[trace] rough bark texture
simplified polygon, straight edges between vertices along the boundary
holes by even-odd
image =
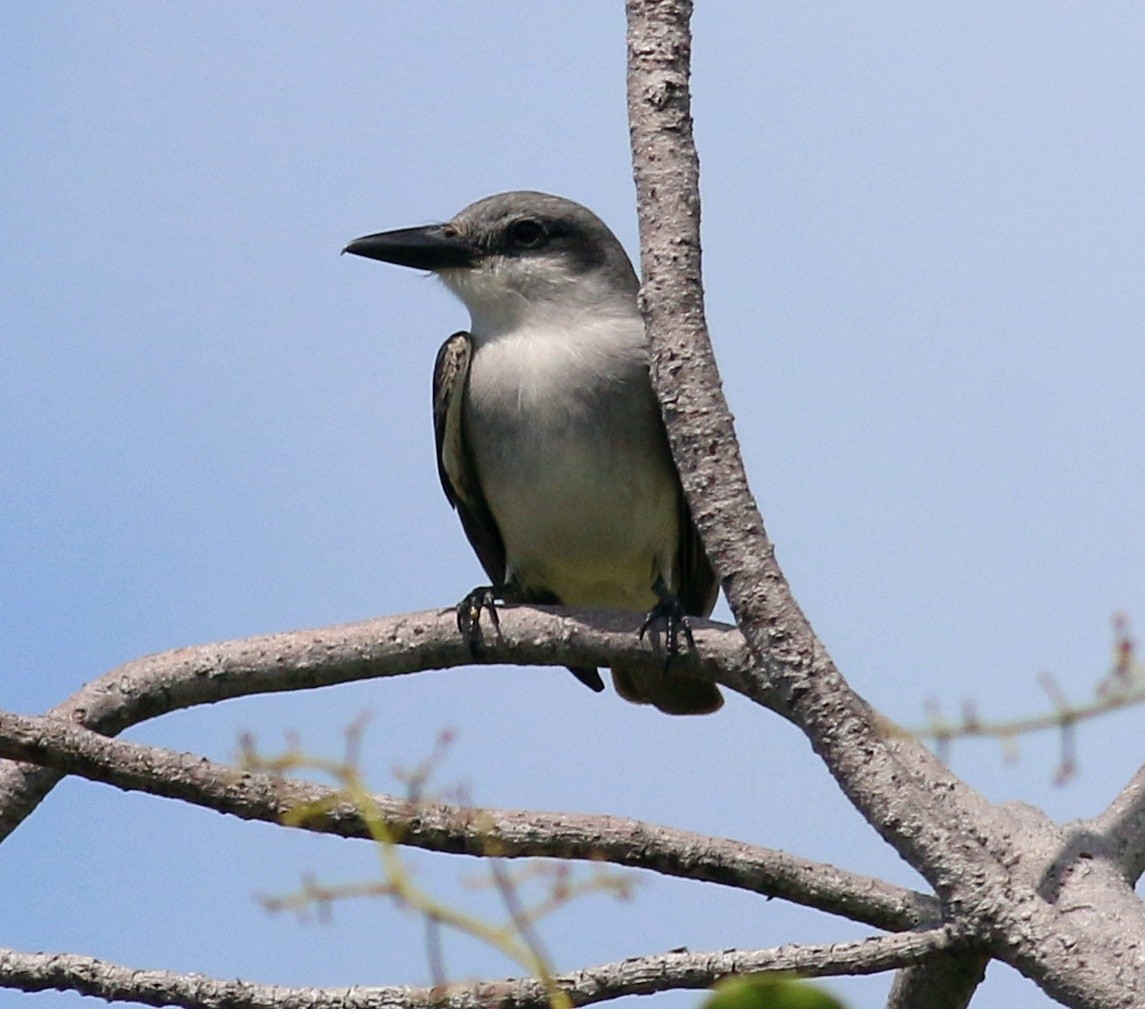
[[[642,307],[653,350],[654,376],[673,451],[690,506],[739,625],[759,662],[750,681],[803,730],[850,800],[889,843],[934,886],[950,918],[1067,1005],[1108,1007],[1145,1005],[1145,924],[1140,903],[1108,857],[1071,858],[1060,832],[1045,824],[1035,830],[1010,810],[992,809],[978,794],[944,770],[918,743],[891,735],[865,702],[846,685],[790,592],[750,491],[705,325],[701,279],[698,161],[693,140],[689,93],[691,4],[685,0],[629,0],[629,117],[639,211],[643,272]]]
[[[75,723],[112,736],[139,722],[186,707],[254,694],[313,688],[369,678],[470,665],[475,661],[457,632],[454,611],[450,609],[404,615],[315,630],[284,633],[172,650],[134,660],[92,681],[48,713],[51,717]],[[641,642],[636,634],[640,617],[622,614],[504,606],[499,631],[485,634],[480,661],[544,665],[608,664],[609,657],[622,657],[627,666],[661,668],[654,642]],[[743,643],[737,631],[717,623],[693,620],[703,656],[681,655],[676,671],[718,680],[733,690],[743,688],[737,671],[745,665]],[[0,842],[17,827],[60,779],[57,771],[0,760]]]
[[[981,955],[968,954],[960,956],[941,957],[920,966],[903,969],[897,975],[887,1003],[887,1009],[965,1009],[984,977],[989,958]]]
[[[857,810],[934,888],[932,897],[772,850],[626,819],[512,810],[469,810],[379,796],[374,801],[402,843],[441,852],[602,860],[788,899],[893,932],[857,942],[760,950],[662,954],[579,971],[554,979],[575,1005],[677,988],[702,988],[731,973],[792,969],[813,977],[902,969],[888,1003],[896,1009],[958,1009],[968,1004],[991,957],[1005,960],[1067,1006],[1118,1009],[1145,1005],[1145,911],[1132,886],[1145,868],[1145,769],[1130,782],[1105,813],[1090,821],[1059,825],[1023,805],[992,806],[920,746],[885,724],[846,684],[789,591],[748,484],[705,327],[701,281],[698,174],[689,107],[690,5],[686,0],[628,0],[629,107],[644,269],[642,304],[653,350],[653,373],[683,485],[740,629],[694,620],[698,654],[683,654],[675,671],[721,683],[789,719],[802,730]],[[98,678],[41,719],[0,714],[0,835],[1,842],[66,773],[198,804],[246,819],[279,820],[286,811],[333,796],[314,785],[223,767],[200,758],[108,738],[132,724],[183,707],[234,697],[473,664],[450,609],[173,651],[138,660]],[[121,1002],[207,1006],[546,1006],[549,993],[535,978],[439,988],[296,989],[137,970],[84,957],[0,951],[0,985],[30,991],[67,989]],[[638,616],[505,606],[498,630],[488,629],[479,661],[661,668],[662,653],[637,637]],[[361,809],[333,801],[303,828],[366,838]]]
[[[507,858],[544,857],[603,862],[749,890],[770,897],[779,897],[888,930],[901,931],[937,923],[940,908],[934,899],[875,879],[762,847],[614,816],[472,808],[379,795],[372,802],[401,844],[448,853]],[[196,756],[136,743],[114,741],[89,730],[48,718],[31,718],[0,712],[0,757],[23,760],[118,787],[179,800],[249,820],[281,824],[290,812],[302,808],[321,809],[299,824],[300,829],[362,839],[372,837],[360,809],[335,790],[304,781],[236,769]]]
[[[74,990],[110,1001],[130,1001],[153,1006],[177,1005],[205,1009],[479,1009],[548,1009],[550,993],[536,978],[452,985],[444,989],[407,987],[293,988],[127,968],[86,956],[19,953],[0,949],[0,976],[25,991]],[[784,947],[752,951],[679,952],[632,959],[556,976],[552,981],[578,1007],[629,995],[649,994],[669,989],[702,989],[729,975],[765,971],[796,971],[807,976],[873,973],[938,955],[957,944],[946,930],[937,929],[829,945]]]

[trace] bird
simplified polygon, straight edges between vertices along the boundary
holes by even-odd
[[[496,622],[496,601],[647,612],[641,635],[659,618],[667,621],[667,661],[663,669],[612,667],[613,686],[623,699],[671,714],[708,714],[724,703],[715,684],[672,674],[671,664],[681,630],[691,645],[687,616],[709,616],[720,589],[684,496],[649,373],[650,352],[638,304],[639,281],[621,242],[595,213],[571,200],[540,192],[511,190],[469,204],[448,222],[369,234],[347,243],[344,252],[435,274],[469,311],[470,327],[447,338],[435,358],[432,412],[441,485],[492,585],[473,590],[458,606],[459,628],[473,635],[484,607]],[[593,691],[605,689],[596,667],[569,667]]]

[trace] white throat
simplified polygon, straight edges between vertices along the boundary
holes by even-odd
[[[467,306],[471,319],[471,332],[478,345],[515,333],[534,332],[564,333],[566,338],[598,329],[628,329],[626,322],[640,318],[635,300],[628,291],[618,289],[601,273],[571,274],[564,262],[558,258],[539,257],[526,259],[491,259],[477,268],[439,271],[440,280]]]

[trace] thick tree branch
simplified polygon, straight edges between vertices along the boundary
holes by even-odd
[[[1092,829],[1102,836],[1110,854],[1121,868],[1130,883],[1135,883],[1145,871],[1145,767],[1142,767],[1106,810],[1092,822]]]
[[[925,964],[898,971],[885,1009],[966,1009],[983,979],[990,958],[979,953],[971,952],[934,958]]]
[[[911,739],[895,739],[865,702],[847,686],[792,595],[751,494],[707,333],[701,279],[698,162],[692,135],[689,87],[690,61],[690,0],[628,0],[628,104],[643,265],[642,309],[652,349],[653,375],[687,500],[738,623],[759,663],[751,683],[769,698],[779,694],[783,711],[802,729],[850,800],[889,843],[936,888],[953,918],[990,940],[996,951],[1066,1004],[1081,1006],[1135,1006],[1145,1003],[1145,921],[1105,866],[1089,866],[1086,893],[1101,889],[1107,905],[1125,916],[1123,928],[1111,935],[1106,914],[1085,915],[1084,904],[1060,903],[1071,882],[1058,873],[1062,886],[1039,888],[1019,871],[1023,858],[1051,869],[1014,842],[1023,829],[1013,816],[993,808]]]
[[[449,986],[445,989],[408,987],[292,988],[128,968],[85,956],[61,954],[32,954],[0,949],[0,985],[25,991],[71,990],[113,1001],[128,1001],[155,1006],[177,1005],[193,1009],[464,1009],[548,1009],[547,992],[536,978]],[[702,989],[729,975],[767,971],[797,971],[809,977],[876,973],[920,962],[958,947],[958,941],[944,928],[828,945],[789,946],[755,951],[679,952],[631,959],[556,976],[554,982],[578,1007],[626,996],[680,989]]]
[[[698,169],[690,119],[690,0],[629,0],[629,106],[644,272],[642,307],[652,346],[653,375],[687,499],[743,634],[709,623],[696,629],[702,657],[684,656],[677,672],[715,680],[782,714],[802,730],[852,803],[941,896],[946,926],[846,944],[640,958],[558,978],[576,1005],[632,994],[708,985],[729,973],[784,968],[818,976],[909,967],[898,979],[891,1005],[950,1009],[967,1003],[989,955],[1007,960],[1066,1005],[1099,1009],[1145,1005],[1145,912],[1131,885],[1145,868],[1145,776],[1139,774],[1100,819],[1061,827],[1025,807],[993,807],[913,740],[893,732],[845,682],[789,590],[749,487],[706,330],[701,282]],[[327,794],[312,786],[229,770],[196,758],[102,738],[157,714],[218,699],[472,664],[449,610],[181,650],[128,663],[84,688],[43,719],[1,718],[2,753],[51,765],[0,764],[0,839],[16,827],[65,771],[190,801],[248,818],[277,819],[288,808]],[[778,853],[626,820],[504,811],[470,811],[381,800],[410,845],[485,855],[492,840],[499,854],[594,858],[780,895],[889,929],[934,922],[931,899]],[[60,987],[116,1000],[195,1006],[544,1005],[547,993],[535,979],[450,988],[291,989],[130,970],[84,957],[0,953],[0,984],[31,991]],[[480,661],[548,665],[660,665],[661,659],[636,638],[636,617],[506,607],[500,633],[491,635]],[[314,827],[356,837],[365,833],[355,810],[343,803]]]
[[[986,805],[911,739],[893,740],[868,706],[848,688],[790,592],[752,496],[707,331],[703,308],[699,223],[698,161],[692,136],[688,83],[690,56],[689,3],[684,0],[629,0],[629,114],[639,208],[644,279],[642,302],[653,353],[654,375],[675,457],[691,508],[739,625],[760,663],[751,684],[769,693],[774,686],[790,701],[790,717],[801,727],[859,810],[910,863],[944,892],[946,877],[975,860],[988,872],[990,859],[966,838]],[[945,782],[941,800],[932,794],[931,771]]]
[[[933,898],[828,865],[797,858],[775,850],[619,817],[462,807],[375,795],[378,810],[401,844],[442,852],[477,856],[566,858],[648,869],[672,876],[722,884],[788,900],[885,929],[901,931],[938,921],[938,904]],[[123,788],[180,800],[249,820],[281,823],[287,814],[302,807],[325,809],[306,820],[305,829],[355,838],[371,837],[358,808],[331,789],[304,781],[242,771],[195,756],[146,745],[109,739],[84,728],[46,718],[30,718],[0,712],[0,756],[28,761]]]
[[[313,688],[378,677],[470,665],[475,663],[457,631],[453,609],[406,614],[322,629],[275,634],[168,651],[129,662],[90,682],[51,711],[51,717],[78,723],[105,735],[115,735],[129,726],[178,709],[251,694]],[[542,665],[607,665],[611,659],[658,668],[661,661],[652,645],[638,639],[639,615],[566,609],[503,606],[499,633],[487,634],[479,662]],[[733,689],[742,689],[741,671],[746,655],[739,632],[719,623],[694,620],[698,654],[681,655],[677,669],[681,675],[693,674],[716,680]],[[58,781],[57,772],[10,762],[0,762],[0,841],[27,816]]]

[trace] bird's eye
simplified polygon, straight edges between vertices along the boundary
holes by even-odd
[[[548,235],[543,225],[538,221],[531,219],[523,219],[513,223],[509,230],[509,236],[514,245],[520,248],[531,249],[539,248],[547,242]]]

